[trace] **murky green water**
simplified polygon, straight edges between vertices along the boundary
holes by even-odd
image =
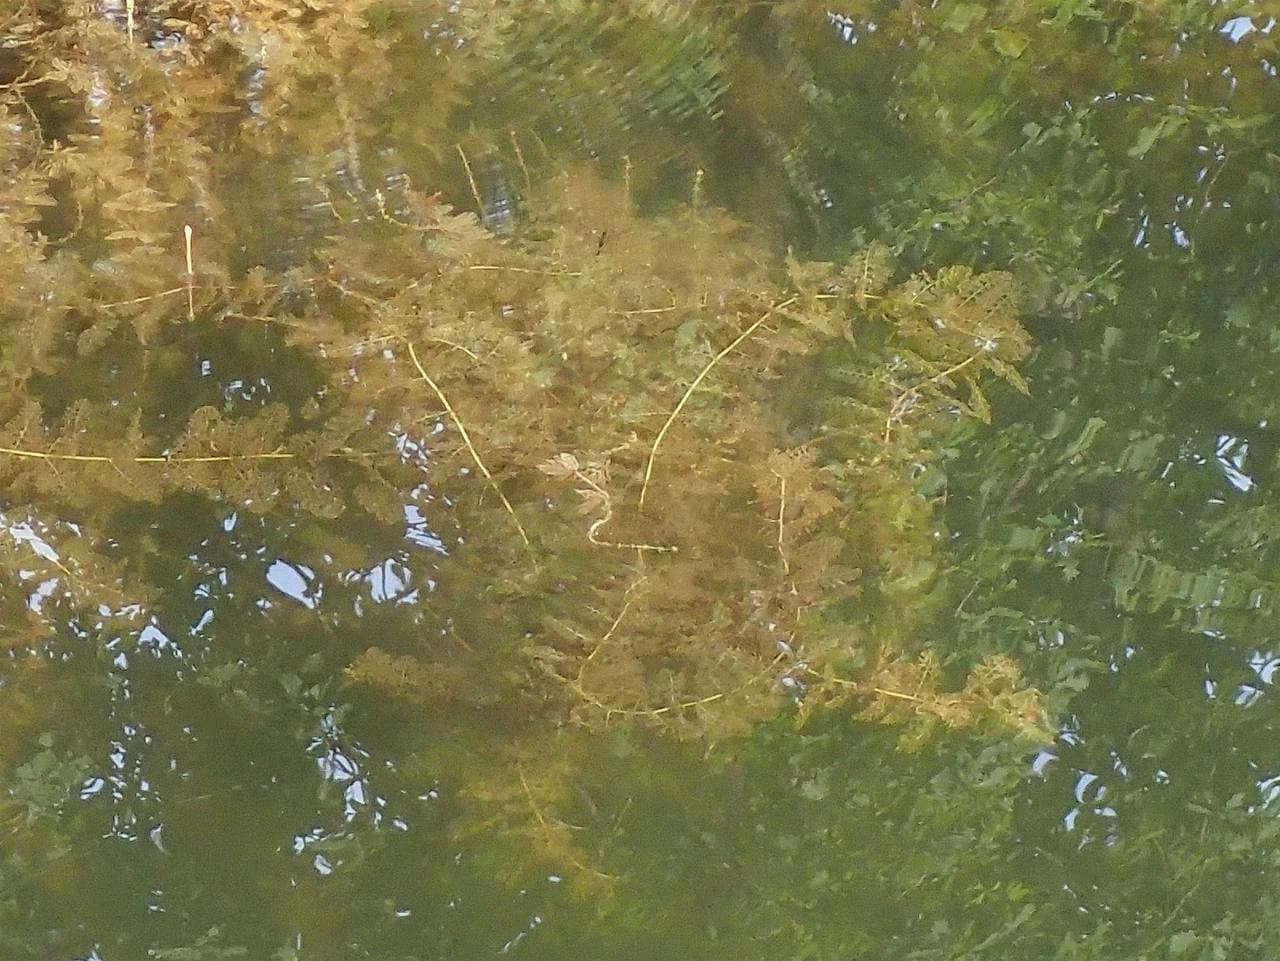
[[[762,3],[105,2],[0,5],[0,380],[0,959],[667,959],[1275,958],[1280,774],[1274,685],[1280,552],[1276,266],[1280,261],[1280,87],[1275,4],[1256,2]]]

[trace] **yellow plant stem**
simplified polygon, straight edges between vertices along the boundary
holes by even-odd
[[[708,362],[689,386],[659,431],[653,443],[647,462],[638,505],[643,508],[658,451],[668,431],[681,412],[694,392],[714,367],[757,331],[773,314],[790,306],[798,300],[798,296],[794,296],[773,305]]]
[[[499,486],[477,451],[464,424],[448,399],[436,382],[432,379],[420,361],[412,341],[405,339],[410,358],[420,376],[432,390],[457,428],[462,439],[473,461],[512,519],[523,542],[532,557],[532,544],[512,505]]]
[[[287,451],[274,451],[232,455],[167,456],[159,455],[123,457],[114,457],[103,455],[65,454],[35,451],[26,449],[0,447],[0,454],[23,458],[56,461],[112,464],[122,461],[140,464],[193,463],[222,463],[249,460],[280,459],[296,459],[297,454]]]
[[[565,846],[557,841],[556,831],[541,810],[525,775],[523,765],[517,762],[516,769],[526,801],[536,821],[543,833],[548,850],[564,853],[573,867],[610,883],[618,881],[617,876],[601,871],[583,863],[572,855],[571,850],[563,850]],[[567,831],[573,826],[557,819],[557,823]]]
[[[775,474],[778,478],[780,483],[779,500],[779,505],[777,517],[777,550],[782,563],[784,575],[789,577],[790,569],[785,549],[785,526],[786,494],[786,477],[780,474]]]
[[[639,552],[678,553],[679,549],[674,545],[654,545],[642,543],[616,542],[599,539],[598,532],[609,523],[613,517],[612,500],[608,492],[578,469],[573,475],[602,498],[605,515],[593,522],[588,531],[588,541],[597,546],[626,549],[633,549]]]
[[[461,145],[457,144],[457,150],[461,158],[462,162],[468,181],[470,189],[477,205],[477,216],[482,216],[484,212],[484,205],[476,182],[473,175],[471,166],[466,154]]]
[[[510,130],[509,135],[520,167],[523,173],[527,192],[532,192],[532,182],[519,141],[516,134],[515,130]]]
[[[559,680],[569,685],[574,692],[586,703],[604,712],[606,724],[615,716],[643,718],[655,718],[674,713],[679,713],[732,697],[744,691],[758,683],[771,672],[784,657],[780,654],[772,659],[764,669],[751,676],[740,685],[730,690],[717,692],[702,697],[685,700],[659,707],[637,708],[620,707],[607,704],[585,690],[581,683],[561,676]]]
[[[981,357],[985,351],[981,350],[962,360],[951,367],[930,377],[914,387],[902,391],[896,399],[886,421],[882,442],[887,446],[891,439],[894,422],[902,416],[899,409],[904,400],[913,394],[918,394],[920,388],[934,384],[959,372]]]
[[[184,236],[184,245],[186,269],[186,285],[188,316],[188,321],[194,321],[194,296],[193,291],[194,271],[192,241],[193,237],[193,227],[189,224],[184,224],[183,228]]]

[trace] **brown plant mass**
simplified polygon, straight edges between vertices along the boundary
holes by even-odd
[[[780,713],[855,703],[868,719],[906,724],[909,735],[939,724],[1039,732],[1043,713],[1009,661],[980,663],[964,686],[947,689],[916,633],[925,615],[919,601],[938,571],[929,503],[912,478],[928,460],[927,426],[939,418],[989,415],[983,384],[996,377],[1025,390],[1015,366],[1028,350],[1011,278],[954,267],[898,279],[888,250],[871,245],[836,265],[780,256],[747,226],[696,198],[655,217],[636,212],[629,182],[581,166],[533,182],[516,134],[505,149],[528,177],[524,223],[507,237],[405,177],[375,188],[362,147],[375,123],[361,86],[392,82],[394,52],[379,44],[360,4],[262,3],[149,5],[148,20],[121,26],[72,3],[58,16],[22,4],[5,25],[19,54],[0,85],[8,132],[0,157],[0,475],[10,515],[34,518],[53,549],[5,548],[0,563],[9,579],[27,579],[33,566],[58,579],[67,604],[147,595],[112,557],[106,533],[124,509],[190,495],[263,514],[360,515],[393,526],[409,504],[467,531],[468,545],[451,562],[486,628],[453,649],[388,653],[372,643],[349,664],[347,679],[429,710],[469,698],[520,700],[551,726],[642,721],[678,735],[726,737]],[[221,408],[174,395],[175,374],[199,337],[251,347],[290,371],[296,387],[257,409]],[[300,227],[288,262],[271,264],[237,243],[252,215],[235,183],[241,168],[288,151],[314,219]],[[419,131],[442,157],[450,136],[440,115]],[[263,88],[245,88],[226,61],[262,70]],[[440,64],[442,103],[458,88],[458,64]],[[504,796],[532,803],[536,779],[523,774]],[[80,103],[78,117],[52,116],[55,99]],[[543,840],[564,834],[533,808]]]

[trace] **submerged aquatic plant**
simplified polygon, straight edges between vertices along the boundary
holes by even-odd
[[[406,510],[467,537],[442,567],[451,583],[447,607],[479,608],[447,645],[369,638],[351,643],[345,679],[433,713],[446,706],[516,704],[533,720],[509,745],[516,758],[555,754],[555,729],[643,722],[675,735],[724,738],[777,715],[853,703],[867,719],[905,724],[907,742],[938,724],[1040,734],[1044,708],[1007,658],[976,663],[968,680],[944,681],[918,630],[927,615],[938,566],[929,499],[915,480],[929,459],[927,428],[940,418],[988,414],[983,384],[995,378],[1025,390],[1015,367],[1029,349],[1010,276],[955,267],[900,277],[886,248],[870,244],[838,264],[781,257],[747,225],[697,198],[655,217],[636,213],[629,165],[618,181],[584,166],[534,180],[515,135],[512,150],[526,178],[525,223],[502,237],[440,195],[402,175],[375,182],[367,162],[353,60],[393,73],[360,5],[323,5],[304,18],[277,4],[154,7],[127,31],[79,6],[54,19],[26,9],[16,15],[24,65],[7,87],[10,128],[2,202],[0,468],[9,516],[43,531],[0,552],[10,583],[43,580],[68,608],[128,618],[166,587],[130,555],[142,540],[125,519],[195,501],[298,525],[336,520],[402,531]],[[281,150],[290,153],[309,208],[281,264],[237,240],[248,219],[239,170]],[[482,793],[532,811],[523,822],[552,849],[568,838],[542,812],[554,779],[493,770]],[[272,369],[261,392],[210,391],[192,370],[236,350]],[[228,80],[225,56],[263,72],[265,87]],[[291,115],[323,105],[324,123],[311,129]],[[15,638],[8,646],[39,657],[45,641]],[[53,116],[52,103],[79,103],[75,117]],[[460,149],[477,206],[485,206]]]

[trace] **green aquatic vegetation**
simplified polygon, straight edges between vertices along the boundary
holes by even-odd
[[[942,677],[919,629],[938,578],[929,499],[912,477],[928,458],[928,425],[965,415],[990,416],[983,384],[997,378],[1024,389],[1015,367],[1029,349],[1011,276],[957,267],[903,276],[884,247],[870,245],[838,264],[780,257],[751,227],[694,197],[656,217],[637,212],[631,163],[614,180],[583,166],[525,183],[523,223],[505,238],[406,178],[373,188],[350,59],[390,71],[362,10],[338,4],[303,18],[279,4],[236,5],[238,28],[226,32],[228,8],[155,7],[126,30],[81,8],[52,19],[27,10],[25,63],[6,106],[14,124],[6,192],[0,469],[11,518],[26,517],[39,536],[15,538],[1,557],[10,583],[47,579],[48,608],[23,612],[33,629],[60,630],[54,611],[97,609],[95,632],[164,596],[135,518],[168,509],[244,511],[317,532],[338,517],[392,530],[412,507],[435,529],[457,527],[467,538],[445,565],[456,605],[483,607],[471,631],[455,629],[452,644],[352,642],[344,676],[355,686],[391,694],[439,719],[442,709],[520,704],[533,720],[509,745],[520,784],[505,764],[477,778],[476,796],[519,809],[530,838],[549,852],[569,850],[571,838],[544,813],[564,779],[548,776],[557,726],[645,723],[671,734],[722,739],[770,718],[851,704],[867,719],[903,725],[913,743],[937,725],[1043,736],[1044,709],[1007,657],[972,663],[970,677]],[[258,263],[236,245],[238,152],[262,158],[286,149],[307,166],[314,218],[287,265]],[[267,357],[273,368],[263,395],[210,394],[190,372],[208,351]],[[234,701],[261,703],[250,661],[209,669],[207,681]],[[270,81],[259,93],[235,85],[221,63],[228,56],[259,65]],[[55,135],[40,98],[55,94],[81,107]],[[285,106],[332,101],[318,125],[298,123]],[[681,112],[679,85],[656,91],[650,109]],[[32,637],[9,645],[37,656],[52,642]],[[458,148],[475,202],[484,208],[465,149]],[[227,113],[254,120],[237,131],[221,122]]]
[[[776,957],[1227,956],[1265,952],[1275,892],[1260,880],[1275,839],[1271,687],[1275,578],[1273,299],[1276,40],[1265,3],[693,3],[474,2],[11,3],[0,15],[0,286],[0,624],[0,947],[13,956],[179,957],[405,955],[490,936],[437,921],[461,871],[504,877],[523,913],[550,869],[578,892],[622,895],[577,908],[567,947],[521,943],[535,955],[645,956],[673,930],[688,957],[762,952]],[[1029,775],[1023,749],[1052,716],[1064,734]]]
[[[346,359],[350,397],[377,396],[379,405],[437,403],[450,430],[433,451],[436,472],[478,468],[505,510],[485,525],[486,549],[512,559],[519,582],[502,587],[511,621],[529,626],[521,652],[576,719],[594,722],[634,716],[678,729],[726,731],[779,711],[779,685],[832,701],[875,691],[823,672],[860,655],[856,628],[823,627],[824,641],[809,640],[806,628],[858,590],[862,571],[892,578],[901,553],[928,550],[926,531],[882,526],[927,511],[900,466],[916,452],[911,425],[942,406],[979,406],[978,379],[987,371],[1009,377],[1026,344],[1010,308],[1008,280],[958,271],[892,285],[875,250],[838,267],[799,267],[809,290],[788,289],[772,277],[767,253],[742,238],[740,226],[711,211],[691,209],[655,223],[628,215],[625,190],[581,172],[566,176],[531,231],[539,241],[498,245],[477,237],[455,251],[453,213],[433,204],[427,222],[375,235],[367,255],[381,263],[376,286],[359,280],[361,249],[349,246],[340,276],[331,278],[343,310],[331,330],[307,329]],[[779,444],[784,425],[770,408],[775,383],[821,347],[857,329],[876,328],[893,358],[865,366],[867,387],[836,398],[840,429],[795,448]],[[406,666],[380,653],[356,663],[355,676],[401,690]],[[402,258],[416,271],[396,290],[386,278]],[[882,475],[872,500],[864,476]]]
[[[1167,255],[1186,257],[1189,243],[1201,242],[1206,256],[1224,248],[1233,209],[1268,203],[1272,90],[1277,38],[1265,25],[1273,12],[1267,3],[1243,3],[1228,11],[1190,0],[1119,4],[1031,2],[921,6],[860,1],[829,6],[797,0],[768,5],[769,23],[793,84],[779,84],[755,98],[776,136],[810,118],[791,150],[803,154],[809,185],[795,192],[825,194],[831,209],[845,209],[865,234],[888,242],[909,264],[954,262],[1015,271],[1032,311],[1051,320],[1080,316],[1093,306],[1117,300],[1126,246],[1137,241]],[[816,23],[829,12],[835,31],[822,31]],[[833,32],[842,34],[843,49],[834,50]]]

